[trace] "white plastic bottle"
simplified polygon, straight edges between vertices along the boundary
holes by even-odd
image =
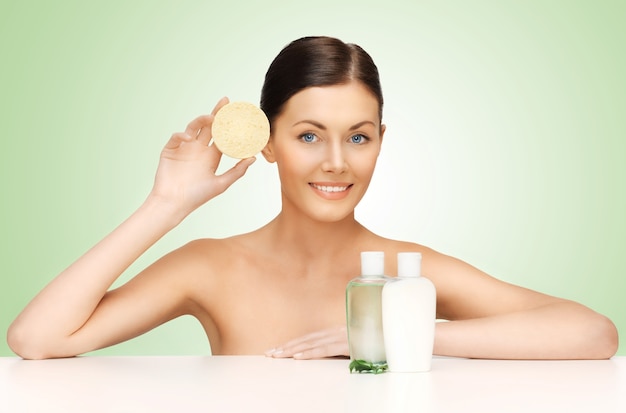
[[[373,251],[361,253],[361,276],[351,280],[346,287],[346,306],[347,324],[350,358],[353,361],[357,360],[370,363],[374,366],[382,366],[386,362],[382,324],[382,289],[388,278],[384,274],[384,252]]]
[[[412,252],[398,253],[398,277],[387,282],[382,290],[382,301],[384,340],[388,367],[390,372],[425,372],[430,370],[433,350],[436,315],[436,291],[432,282],[421,276],[421,254]]]

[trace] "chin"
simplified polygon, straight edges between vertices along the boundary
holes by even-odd
[[[332,211],[326,211],[328,212],[318,211],[310,216],[313,218],[313,219],[322,223],[336,223],[341,222],[345,220],[354,220],[354,209],[347,211],[338,211],[336,208]]]

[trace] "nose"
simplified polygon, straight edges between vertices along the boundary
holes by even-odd
[[[326,149],[325,157],[324,161],[322,165],[322,169],[326,172],[331,173],[340,174],[344,172],[348,169],[348,166],[345,155],[344,150],[340,142],[333,142],[328,145]]]

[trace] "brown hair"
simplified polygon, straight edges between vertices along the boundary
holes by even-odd
[[[328,86],[347,83],[353,80],[361,82],[376,98],[379,104],[379,118],[382,122],[383,99],[378,70],[369,54],[356,44],[345,43],[338,39],[330,37],[321,36],[317,37],[304,37],[292,42],[282,49],[270,65],[266,74],[261,94],[260,106],[272,124],[274,120],[281,112],[285,103],[294,95],[305,88],[317,86]]]

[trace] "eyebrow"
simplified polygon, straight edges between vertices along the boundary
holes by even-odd
[[[312,125],[322,130],[326,130],[328,128],[322,124],[316,121],[312,120],[303,120],[295,123],[291,126],[293,127],[303,123],[307,123]],[[358,129],[363,126],[367,124],[370,124],[375,127],[376,126],[374,122],[367,120],[366,121],[362,121],[357,123],[353,125],[349,128],[350,131]]]

